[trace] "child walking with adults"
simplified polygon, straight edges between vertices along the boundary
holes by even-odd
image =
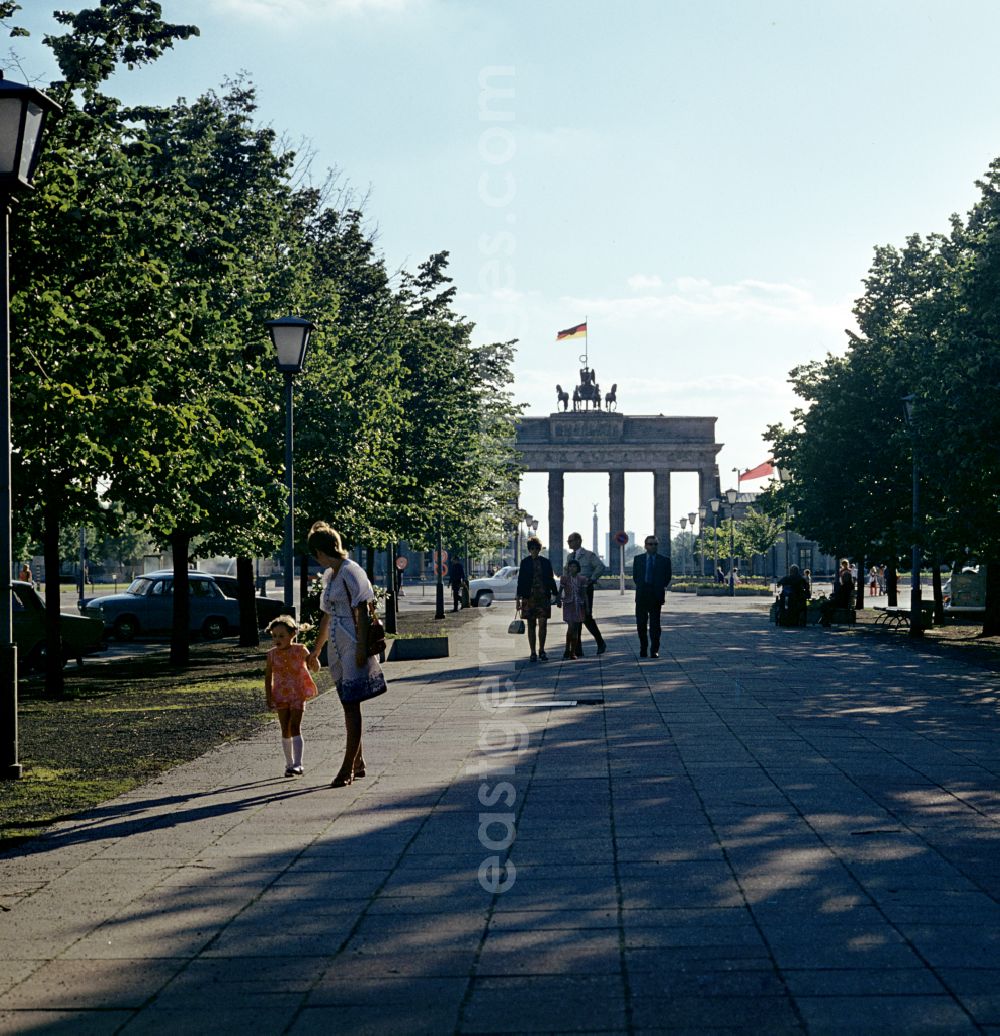
[[[573,659],[583,657],[581,642],[581,633],[587,613],[587,591],[588,580],[580,574],[580,564],[575,560],[569,560],[566,565],[566,570],[560,579],[560,598],[562,606],[563,618],[567,625],[566,643],[563,659]]]
[[[578,562],[580,569],[580,573],[587,581],[586,593],[587,597],[587,611],[582,623],[595,639],[598,656],[606,652],[606,643],[598,627],[593,615],[594,592],[597,580],[608,570],[598,554],[582,547],[582,537],[580,533],[574,532],[567,537],[567,543],[570,549],[568,560]],[[583,654],[581,645],[580,656]]]
[[[265,677],[265,692],[268,710],[277,712],[282,738],[282,745],[286,765],[284,777],[303,776],[303,739],[301,733],[301,722],[306,701],[319,693],[309,670],[318,671],[319,664],[306,647],[296,642],[299,627],[295,619],[286,614],[274,619],[267,628],[271,635],[273,646],[267,653]]]
[[[329,668],[345,714],[346,738],[344,758],[340,769],[331,783],[331,787],[343,787],[366,775],[362,741],[362,702],[387,692],[387,685],[377,657],[367,653],[368,632],[370,623],[369,602],[374,601],[374,592],[363,568],[348,557],[339,533],[325,522],[317,522],[311,527],[308,539],[309,551],[324,568],[320,598],[321,617],[316,643],[310,657],[317,659],[324,645],[328,645]]]

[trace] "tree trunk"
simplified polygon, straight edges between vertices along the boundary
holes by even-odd
[[[898,607],[898,575],[895,562],[893,561],[886,566],[886,577],[887,603],[889,607]]]
[[[373,547],[364,548],[366,552],[365,559],[365,568],[370,583],[374,584],[375,577],[374,575],[375,565],[375,551]]]
[[[182,533],[174,533],[170,538],[173,573],[173,626],[171,634],[170,661],[173,666],[187,666],[190,660],[190,602],[188,566],[189,535]]]
[[[931,560],[932,566],[933,608],[934,624],[939,626],[944,624],[944,613],[942,584],[939,560],[936,554],[932,554]]]
[[[244,647],[259,646],[259,619],[256,608],[253,560],[245,556],[239,556],[236,561],[237,589],[240,619],[240,630],[239,645]]]
[[[856,610],[864,610],[866,579],[865,558],[863,554],[858,565],[858,577],[855,588],[855,606]]]
[[[60,633],[61,591],[59,576],[60,565],[59,544],[59,530],[62,510],[56,500],[58,493],[51,493],[44,504],[43,534],[42,538],[45,573],[45,605],[46,627],[45,689],[47,694],[61,697],[65,691],[63,668],[63,652]]]
[[[982,636],[995,636],[1000,635],[1000,562],[988,562],[986,566],[986,589],[984,622]]]

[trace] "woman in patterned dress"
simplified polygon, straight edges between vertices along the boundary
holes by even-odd
[[[540,556],[542,545],[538,537],[532,537],[527,540],[528,557],[520,564],[517,583],[517,607],[526,622],[531,661],[547,660],[545,649],[547,622],[551,614],[551,599],[558,596],[551,563],[548,559]],[[537,631],[537,654],[536,649],[536,627]]]
[[[346,730],[345,755],[339,772],[331,783],[331,787],[342,787],[365,775],[366,767],[363,753],[361,702],[386,692],[387,686],[377,657],[368,655],[366,650],[369,622],[368,602],[374,600],[374,592],[363,568],[347,557],[339,533],[324,522],[317,522],[311,527],[308,539],[309,550],[326,569],[323,574],[320,600],[321,616],[317,639],[310,657],[317,657],[327,643],[329,668],[344,710]]]

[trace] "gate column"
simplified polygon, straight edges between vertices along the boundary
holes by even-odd
[[[564,493],[564,470],[550,470],[548,474],[548,500],[549,558],[557,577],[562,574],[563,553]]]
[[[672,549],[670,519],[671,509],[670,470],[654,470],[653,503],[653,516],[654,532],[659,543],[658,552],[670,558]],[[640,537],[637,530],[638,546],[648,532],[644,531]]]
[[[623,470],[611,470],[609,474],[609,528],[610,537],[609,554],[609,568],[612,574],[618,575],[620,571],[621,550],[614,542],[613,537],[617,532],[625,530],[625,509],[624,502],[625,474]]]

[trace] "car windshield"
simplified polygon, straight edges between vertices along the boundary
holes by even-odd
[[[139,596],[146,596],[150,591],[153,584],[152,580],[145,578],[136,578],[128,588],[126,593]]]

